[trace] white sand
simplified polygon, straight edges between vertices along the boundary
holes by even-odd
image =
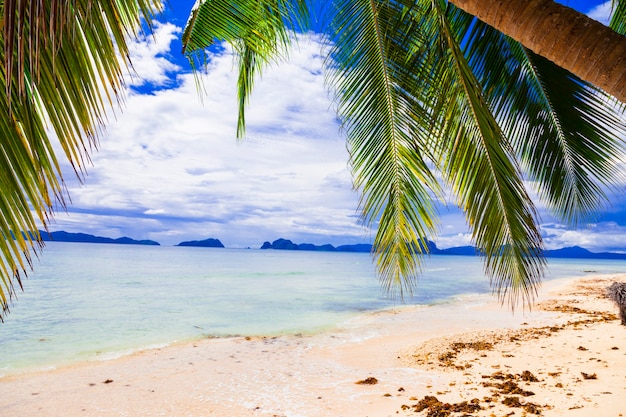
[[[193,343],[145,351],[114,360],[87,363],[60,369],[5,377],[0,380],[0,409],[5,416],[263,416],[308,417],[427,415],[427,409],[416,414],[414,406],[427,395],[452,404],[477,398],[482,410],[466,414],[480,416],[533,415],[527,410],[502,404],[507,397],[518,397],[520,404],[533,403],[544,416],[626,416],[626,329],[615,317],[602,322],[607,313],[617,314],[617,308],[600,294],[614,280],[626,281],[625,275],[550,282],[542,289],[538,303],[532,312],[511,312],[490,297],[468,297],[465,303],[422,308],[404,308],[362,316],[332,331],[312,336],[285,336],[273,338],[255,338],[207,339]],[[494,394],[498,371],[513,376],[512,383],[536,395]],[[438,357],[451,351],[451,342],[492,342],[492,350],[459,349],[445,367]],[[538,378],[538,382],[521,381],[519,377],[526,370]],[[370,377],[376,378],[377,384],[368,385],[355,383]],[[569,311],[550,311],[559,305],[570,306]]]

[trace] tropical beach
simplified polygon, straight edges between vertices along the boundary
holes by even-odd
[[[622,416],[626,411],[626,383],[623,371],[626,366],[626,328],[619,323],[616,306],[605,297],[605,288],[613,282],[626,280],[624,275],[591,276],[553,280],[543,286],[532,311],[512,311],[492,299],[431,306],[411,306],[365,314],[343,323],[335,329],[316,334],[261,337],[207,338],[187,343],[142,351],[115,359],[13,375],[0,379],[0,406],[6,415],[19,416],[362,416],[422,415],[437,416],[495,416],[518,415],[571,416]]]
[[[153,416],[387,417],[622,416],[626,413],[626,177],[626,0],[446,1],[244,1],[78,0],[69,2],[2,2],[2,78],[5,93],[0,132],[0,408],[8,417]]]

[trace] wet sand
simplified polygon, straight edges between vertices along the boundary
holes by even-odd
[[[614,281],[626,281],[626,276],[590,276],[585,278],[553,281],[544,285],[533,310],[512,313],[489,296],[466,297],[463,302],[427,307],[406,307],[364,315],[323,334],[270,337],[211,339],[138,352],[115,360],[85,363],[59,369],[0,377],[0,408],[6,416],[208,416],[336,417],[439,416],[626,416],[626,326],[620,326],[615,305],[603,296],[604,289]]]

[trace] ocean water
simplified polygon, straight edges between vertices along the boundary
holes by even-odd
[[[462,295],[491,293],[479,257],[433,256],[427,258],[415,294],[402,300],[392,298],[380,287],[370,254],[145,246],[49,242],[27,281],[0,328],[0,375],[29,370],[55,367],[79,361],[109,359],[144,348],[207,337],[224,337],[236,335],[270,335],[320,332],[359,314],[400,306],[457,302]],[[626,273],[626,261],[598,260],[550,260],[548,278],[574,277],[590,273]]]

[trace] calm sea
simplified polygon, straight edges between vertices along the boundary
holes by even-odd
[[[370,254],[229,249],[65,243],[47,243],[43,254],[25,283],[25,288],[0,327],[0,375],[32,369],[53,367],[78,361],[107,359],[140,349],[207,337],[223,337],[235,335],[269,335],[319,332],[357,315],[403,304],[390,297],[380,288]],[[479,259],[470,257],[434,256],[428,258],[415,295],[404,300],[405,305],[453,302],[461,295],[491,293]],[[550,278],[583,275],[592,271],[596,273],[626,272],[626,261],[550,260]]]

